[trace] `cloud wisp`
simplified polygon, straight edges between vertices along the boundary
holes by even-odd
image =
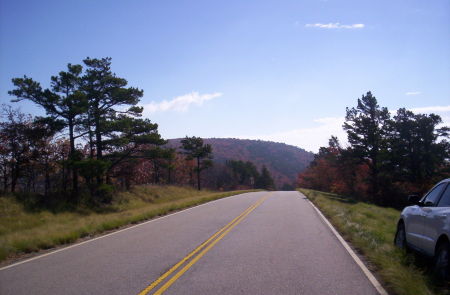
[[[405,95],[410,96],[420,95],[422,93],[419,91],[409,91],[411,92],[406,92]]]
[[[320,23],[310,24],[306,24],[305,27],[313,28],[328,29],[362,29],[366,26],[365,25],[360,23],[358,24],[352,24],[348,25],[346,24],[342,24],[338,22],[334,23],[326,23],[328,24]]]
[[[450,112],[450,105],[448,106],[433,106],[414,108],[412,108],[409,110],[415,113],[439,113]]]
[[[237,138],[246,139],[256,139],[280,142],[300,147],[308,151],[317,152],[321,146],[327,146],[329,138],[333,135],[338,137],[343,147],[348,146],[347,135],[342,127],[345,120],[345,117],[326,117],[324,118],[319,118],[314,120],[315,125],[311,127],[294,129],[283,131],[277,133],[248,136],[237,136]],[[409,110],[415,113],[436,113],[441,115],[442,121],[441,126],[450,126],[450,105],[446,106],[431,106],[415,108],[410,108]],[[396,111],[391,111],[392,116],[396,115]]]
[[[239,136],[236,138],[247,139],[257,139],[280,142],[300,147],[308,151],[318,152],[320,146],[328,146],[328,139],[333,135],[337,136],[344,146],[346,143],[346,134],[342,127],[344,121],[344,117],[329,117],[325,118],[319,118],[314,120],[315,126],[306,128],[302,128],[284,131],[277,133],[254,136]]]
[[[204,102],[211,100],[218,97],[222,96],[223,94],[218,92],[209,94],[200,94],[197,92],[193,92],[180,96],[176,97],[171,100],[164,100],[160,102],[151,102],[147,104],[142,105],[144,108],[144,112],[147,113],[164,112],[169,111],[184,112],[188,111],[192,105],[198,106],[202,106]]]

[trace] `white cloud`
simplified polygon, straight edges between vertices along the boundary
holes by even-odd
[[[332,23],[324,24],[320,23],[310,24],[306,24],[305,27],[311,27],[325,29],[361,29],[365,27],[365,25],[363,24],[350,24],[352,25],[341,24],[338,22],[336,23]]]
[[[321,146],[328,146],[328,141],[332,135],[337,136],[342,146],[344,147],[348,144],[347,139],[347,135],[342,126],[345,120],[345,117],[326,117],[313,120],[318,125],[307,128],[302,128],[278,132],[278,133],[254,135],[252,136],[239,136],[236,138],[247,139],[256,139],[280,142],[300,147],[308,151],[317,152]],[[450,106],[434,106],[415,108],[409,109],[416,113],[436,113],[440,114],[443,122],[439,126],[450,126]],[[390,115],[395,115],[396,111],[392,111]]]
[[[406,92],[405,95],[410,96],[419,95],[422,93],[419,91],[412,91],[410,92]]]
[[[417,113],[439,113],[450,112],[450,105],[448,106],[433,106],[414,108],[410,109],[410,111]]]
[[[300,147],[308,151],[317,152],[321,146],[328,146],[328,139],[333,135],[338,137],[342,145],[346,145],[346,134],[342,127],[344,121],[344,117],[327,117],[325,118],[318,118],[313,121],[319,125],[312,127],[284,131],[277,133],[252,136],[239,136],[236,138],[247,139],[256,139],[280,142]]]
[[[201,95],[197,92],[193,92],[191,93],[176,97],[171,100],[164,100],[160,102],[153,102],[146,104],[142,105],[144,108],[144,113],[150,113],[170,111],[185,112],[189,109],[191,105],[201,106],[205,102],[221,96],[224,94],[220,93],[203,94]]]
[[[409,109],[411,111],[415,113],[423,113],[427,114],[434,113],[440,115],[441,119],[442,119],[442,123],[437,126],[439,127],[446,126],[450,126],[450,105],[446,106],[432,106],[415,108]]]

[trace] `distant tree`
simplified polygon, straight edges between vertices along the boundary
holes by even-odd
[[[273,179],[269,171],[265,165],[263,165],[260,175],[256,181],[256,188],[267,189],[275,189],[275,187]]]
[[[173,148],[167,148],[166,151],[164,158],[163,166],[167,171],[167,184],[171,184],[172,183],[173,173],[176,167],[176,150]]]
[[[354,151],[350,148],[342,148],[337,137],[332,136],[327,147],[321,147],[314,160],[306,170],[299,174],[298,179],[298,185],[301,187],[314,189],[323,191],[327,191],[343,195],[356,196],[357,193],[360,198],[366,198],[367,189],[364,183],[367,176],[367,165],[358,158],[354,156]]]
[[[252,162],[248,161],[245,162],[240,160],[230,160],[225,164],[231,169],[235,184],[236,185],[244,185],[254,187],[256,181],[260,176],[256,166]]]
[[[146,158],[150,160],[152,164],[153,168],[153,176],[154,174],[153,181],[155,183],[160,183],[161,179],[164,175],[166,176],[164,181],[168,184],[172,183],[173,172],[176,167],[176,150],[173,148],[162,148],[158,147],[153,149],[148,150],[144,153]]]
[[[201,181],[200,175],[202,170],[209,168],[212,164],[212,149],[211,145],[203,143],[203,139],[199,137],[186,137],[181,140],[182,148],[188,160],[195,159],[196,161],[196,167],[195,171],[197,175],[197,186],[198,190],[201,190]]]
[[[374,198],[379,192],[379,185],[380,157],[382,152],[386,147],[386,143],[385,138],[389,131],[386,129],[388,125],[386,124],[390,117],[389,113],[387,108],[379,106],[377,101],[371,92],[367,92],[362,98],[358,100],[356,108],[346,108],[346,115],[343,127],[347,134],[348,140],[351,145],[354,155],[363,161],[365,161],[369,167],[370,171],[369,181],[371,185],[371,191]]]
[[[63,195],[66,195],[68,183],[68,165],[66,164],[69,160],[70,150],[70,145],[69,141],[65,138],[59,138],[51,142],[55,148],[55,163],[57,166],[56,173],[55,177],[59,183],[59,187],[61,188]]]
[[[0,171],[1,179],[2,191],[7,191],[8,189],[10,175],[9,162],[10,161],[9,156],[8,144],[7,137],[5,133],[3,131],[3,126],[1,126],[0,133]]]
[[[0,124],[0,137],[2,140],[2,158],[5,166],[3,176],[4,190],[6,190],[9,185],[11,192],[15,192],[18,180],[23,174],[24,168],[30,159],[30,141],[28,140],[31,117],[24,114],[17,110],[12,109],[10,106],[3,106],[2,115],[3,120]]]
[[[329,140],[329,145],[326,147],[320,147],[319,152],[306,170],[299,175],[299,184],[301,187],[315,189],[325,191],[333,191],[333,188],[336,187],[338,174],[336,172],[338,168],[339,159],[342,149],[336,136],[332,136]]]
[[[232,171],[230,167],[226,163],[222,163],[218,162],[219,163],[214,163],[214,167],[208,172],[208,176],[205,178],[205,182],[209,187],[220,190],[232,190],[237,188],[237,183]]]
[[[3,188],[5,191],[9,184],[11,192],[15,192],[19,179],[27,179],[28,187],[34,186],[36,175],[44,173],[45,177],[45,194],[47,194],[50,187],[50,158],[53,152],[51,142],[55,133],[55,130],[39,121],[33,121],[32,117],[12,108],[9,106],[3,106],[2,115],[2,120],[0,123],[0,132],[1,144],[0,149],[2,166]]]
[[[282,191],[295,191],[295,185],[290,184],[286,183],[284,183],[281,188]]]
[[[175,149],[171,148],[167,148],[159,146],[153,145],[152,147],[146,146],[142,151],[142,153],[139,157],[143,159],[147,165],[146,166],[150,168],[151,173],[149,173],[150,178],[150,182],[155,184],[159,184],[165,181],[163,175],[164,177],[164,172],[167,172],[167,182],[170,183],[172,175],[171,174],[175,166]],[[164,141],[160,143],[167,143]]]
[[[30,146],[30,161],[28,165],[29,171],[31,171],[29,179],[29,183],[33,185],[33,191],[36,192],[35,186],[37,177],[35,176],[42,176],[44,180],[44,195],[48,196],[51,189],[51,174],[56,170],[56,161],[58,160],[58,156],[56,153],[57,147],[54,143],[54,136],[58,129],[54,129],[54,125],[38,118],[30,124],[27,137],[28,137]]]

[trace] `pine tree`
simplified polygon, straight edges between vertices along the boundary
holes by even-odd
[[[54,126],[60,125],[62,129],[67,128],[69,133],[70,150],[69,159],[72,162],[80,159],[76,149],[75,142],[77,138],[84,134],[75,134],[77,126],[80,124],[81,115],[87,111],[87,103],[85,94],[80,90],[82,66],[78,65],[67,64],[67,71],[62,71],[56,76],[51,76],[51,89],[42,89],[39,82],[35,82],[34,80],[25,76],[22,78],[14,78],[12,81],[16,88],[8,93],[18,98],[12,102],[17,102],[25,99],[31,101],[44,108],[48,116],[47,122],[52,121]],[[76,167],[72,166],[72,184],[73,194],[76,196],[78,192],[78,175]]]
[[[182,141],[181,139],[182,148],[187,157],[188,160],[196,159],[196,169],[195,169],[197,176],[197,186],[198,190],[201,190],[201,181],[200,175],[202,170],[209,168],[212,164],[212,149],[211,145],[203,143],[203,139],[199,137],[185,137]]]
[[[367,92],[361,99],[358,99],[358,103],[356,108],[346,108],[346,118],[343,127],[347,132],[348,140],[352,147],[353,153],[362,161],[366,161],[370,169],[370,177],[369,181],[371,185],[371,192],[373,197],[377,196],[379,192],[379,185],[380,157],[386,143],[385,139],[388,132],[386,122],[391,118],[386,107],[381,108],[378,104],[376,99],[371,92]]]
[[[111,70],[111,58],[106,58],[96,59],[86,58],[83,62],[87,68],[83,77],[83,90],[86,96],[89,108],[85,115],[83,124],[85,130],[89,136],[90,152],[91,158],[95,158],[96,161],[90,160],[91,163],[103,168],[103,173],[98,173],[96,177],[98,186],[104,182],[104,176],[106,172],[119,163],[137,149],[138,144],[158,142],[161,138],[157,132],[157,124],[153,124],[147,119],[137,119],[141,115],[144,108],[136,106],[143,95],[143,91],[139,89],[131,87],[126,87],[128,83],[125,79],[117,77]],[[105,159],[105,152],[110,154],[106,157],[110,159]]]

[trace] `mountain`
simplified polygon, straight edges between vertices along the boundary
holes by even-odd
[[[264,165],[268,168],[274,180],[277,187],[281,188],[285,185],[292,185],[296,182],[298,173],[302,172],[314,158],[314,154],[303,149],[282,143],[270,142],[271,141],[252,140],[228,138],[208,138],[203,141],[211,145],[213,150],[214,162],[223,164],[228,160],[234,160],[251,161],[260,169]],[[169,145],[173,147],[180,147],[180,139],[169,139]]]

